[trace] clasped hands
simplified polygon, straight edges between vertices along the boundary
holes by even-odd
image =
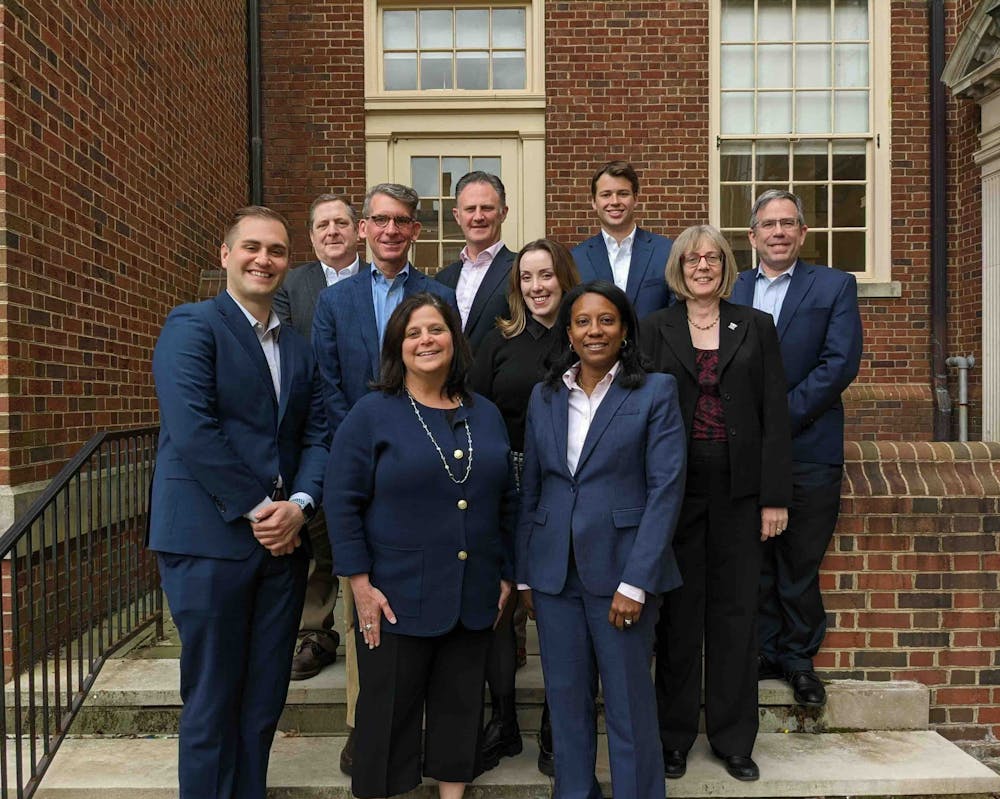
[[[260,544],[266,548],[275,557],[293,553],[301,544],[300,531],[305,522],[303,511],[298,504],[288,501],[275,501],[258,511],[256,515],[256,521],[251,523],[253,534]]]

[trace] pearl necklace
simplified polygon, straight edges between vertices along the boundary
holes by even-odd
[[[438,454],[446,472],[451,481],[456,484],[463,484],[468,478],[471,472],[473,457],[473,445],[470,427],[467,419],[463,420],[468,444],[468,460],[465,474],[461,479],[457,479],[452,472],[446,458],[436,440],[426,424],[411,393],[406,388],[406,393],[415,414],[422,427]],[[459,399],[459,408],[463,407],[463,402]],[[457,457],[461,450],[456,450]]]

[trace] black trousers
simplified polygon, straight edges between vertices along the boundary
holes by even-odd
[[[842,466],[794,462],[793,467],[793,496],[787,529],[782,535],[771,539],[764,545],[759,595],[759,645],[761,655],[787,673],[812,668],[812,659],[820,648],[826,631],[826,615],[819,584],[819,568],[835,529],[839,514],[842,474]]]
[[[761,557],[760,512],[756,496],[733,499],[729,496],[730,477],[727,442],[694,441],[690,447],[685,497],[674,541],[674,550],[684,585],[664,595],[657,628],[655,678],[661,742],[664,748],[688,752],[697,737],[701,701],[703,641],[706,729],[710,744],[723,755],[751,755],[758,729],[757,658],[757,595]]]
[[[369,649],[360,630],[356,631],[360,690],[356,714],[354,767],[351,792],[360,799],[392,796],[409,791],[421,783],[421,774],[443,782],[471,782],[481,771],[480,755],[483,720],[483,687],[492,630],[470,631],[460,625],[444,635],[433,637],[399,636],[382,625],[380,647]],[[422,729],[426,713],[426,730]]]

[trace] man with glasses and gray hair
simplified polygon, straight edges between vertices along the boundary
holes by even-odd
[[[813,670],[813,659],[825,636],[826,618],[818,578],[820,565],[838,520],[843,462],[844,409],[840,397],[858,374],[862,349],[862,331],[855,276],[837,269],[808,264],[798,257],[808,231],[800,198],[785,190],[767,190],[756,199],[750,217],[749,239],[758,256],[758,268],[740,273],[730,301],[771,313],[777,329],[788,387],[787,391],[793,442],[793,497],[786,530],[762,544],[764,548],[759,599],[759,678],[782,677],[790,683],[797,703],[807,706],[822,706],[826,700],[825,688]]]
[[[320,293],[312,323],[312,344],[322,383],[324,405],[331,438],[351,407],[370,390],[368,385],[379,376],[381,345],[387,322],[392,312],[408,295],[429,291],[440,296],[457,310],[454,291],[421,273],[409,261],[409,248],[418,238],[421,226],[416,217],[420,197],[411,187],[393,183],[382,183],[370,188],[364,200],[358,234],[367,242],[372,254],[371,264],[363,267],[356,274],[325,289]],[[358,691],[353,605],[349,585],[342,582],[343,601],[350,604],[350,627],[345,630],[347,657],[347,724],[351,731],[341,755],[340,764],[342,771],[350,776],[353,766],[353,732]]]

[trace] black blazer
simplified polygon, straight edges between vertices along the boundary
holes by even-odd
[[[767,507],[788,507],[791,500],[791,439],[785,376],[776,331],[770,314],[721,301],[719,325],[719,387],[728,435],[732,498],[759,494],[759,505]],[[649,359],[653,370],[671,374],[677,379],[680,406],[689,440],[697,401],[700,394],[695,358],[684,301],[645,317],[640,324],[640,346]]]
[[[497,252],[475,296],[464,330],[473,354],[475,354],[487,333],[495,327],[495,322],[498,317],[508,317],[509,311],[506,292],[509,273],[515,258],[515,254],[503,246]],[[442,269],[435,276],[436,280],[456,291],[463,263],[459,260]]]

